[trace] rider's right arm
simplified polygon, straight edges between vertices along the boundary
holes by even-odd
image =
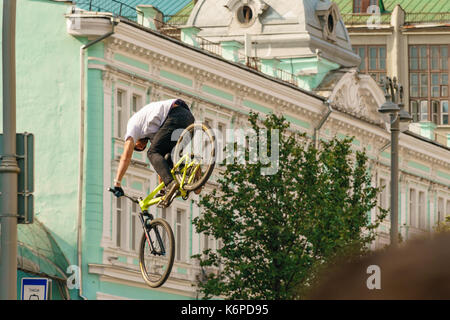
[[[124,145],[124,150],[120,158],[120,161],[117,172],[114,185],[118,187],[121,185],[121,181],[126,172],[129,165],[131,161],[134,148],[134,141],[132,137],[128,137]]]

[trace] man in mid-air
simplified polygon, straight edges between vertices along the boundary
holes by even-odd
[[[124,148],[114,181],[114,194],[117,198],[123,196],[124,192],[121,186],[121,181],[127,170],[132,158],[133,150],[140,152],[144,151],[149,141],[151,143],[147,153],[150,162],[166,186],[164,199],[159,204],[160,207],[168,207],[170,200],[179,187],[179,183],[172,176],[169,162],[163,157],[170,152],[177,143],[177,139],[172,137],[172,133],[178,129],[184,129],[195,121],[194,117],[186,103],[180,99],[172,99],[170,100],[160,101],[151,103],[145,106],[130,118],[127,125],[127,130],[124,138],[125,142]]]

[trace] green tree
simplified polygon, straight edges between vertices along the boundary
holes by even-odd
[[[252,127],[259,135],[262,128],[266,128],[269,138],[272,130],[279,130],[279,168],[275,175],[261,175],[262,163],[228,164],[223,174],[218,181],[218,188],[201,199],[202,214],[193,221],[197,232],[219,239],[221,245],[216,251],[206,250],[201,254],[194,256],[206,270],[214,266],[218,272],[207,274],[206,279],[198,284],[205,299],[215,296],[222,296],[228,299],[288,299],[301,298],[303,293],[314,281],[315,270],[340,254],[351,252],[359,256],[368,250],[367,245],[375,239],[375,230],[386,213],[378,215],[372,224],[368,213],[376,206],[378,189],[371,186],[370,173],[367,168],[367,157],[364,152],[351,152],[351,139],[334,139],[328,142],[322,142],[319,150],[309,143],[306,135],[291,131],[285,118],[270,114],[263,120],[258,120],[258,115],[253,113],[248,117]],[[271,153],[274,146],[268,140],[268,149]],[[250,153],[246,150],[246,158]]]
[[[435,232],[440,233],[446,232],[450,232],[450,216],[446,216],[444,221],[439,221],[435,227],[434,228]]]

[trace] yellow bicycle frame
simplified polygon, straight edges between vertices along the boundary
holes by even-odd
[[[194,167],[194,169],[191,173],[187,180],[187,184],[190,184],[193,180],[201,164],[198,164],[194,161],[188,163],[190,155],[186,154],[175,164],[171,171],[173,178],[176,179],[174,172],[175,172],[176,168],[177,170],[184,161],[185,165],[182,171],[182,178],[180,182],[180,186],[179,188],[180,194],[176,197],[183,197],[187,196],[187,191],[182,188],[186,183],[186,177],[188,168]],[[144,199],[140,200],[139,203],[142,211],[146,211],[150,206],[157,204],[164,198],[164,196],[155,198],[155,195],[166,185],[162,182]]]

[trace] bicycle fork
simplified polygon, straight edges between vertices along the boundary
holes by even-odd
[[[164,244],[161,238],[159,231],[157,227],[154,227],[155,236],[161,250],[160,252],[156,251],[155,248],[154,243],[150,236],[149,231],[150,231],[148,227],[147,226],[147,221],[149,221],[153,220],[153,216],[150,214],[141,212],[139,215],[140,220],[143,227],[147,242],[151,248],[151,253],[157,255],[165,256],[165,249]],[[145,216],[145,221],[144,219]]]

